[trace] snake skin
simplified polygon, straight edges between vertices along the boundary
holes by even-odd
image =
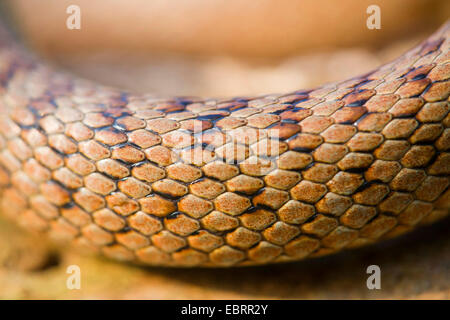
[[[234,266],[290,261],[323,255],[368,244],[399,235],[449,215],[450,133],[449,95],[450,91],[450,22],[428,39],[396,60],[362,76],[310,90],[301,90],[288,94],[228,99],[201,99],[189,97],[159,98],[149,95],[137,95],[98,85],[52,69],[27,54],[3,32],[0,38],[0,179],[2,212],[25,228],[46,233],[52,238],[95,251],[115,259],[144,264],[174,266]]]

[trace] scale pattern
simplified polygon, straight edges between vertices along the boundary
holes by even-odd
[[[137,95],[102,86],[56,71],[30,57],[3,32],[0,41],[0,180],[2,212],[25,228],[47,233],[50,237],[99,252],[111,258],[145,264],[175,266],[235,266],[290,261],[332,253],[345,248],[353,248],[405,233],[421,225],[439,220],[449,215],[450,133],[449,95],[450,91],[450,23],[424,42],[398,59],[362,76],[310,90],[302,90],[287,94],[227,99],[201,99],[189,97],[161,98],[149,95]]]

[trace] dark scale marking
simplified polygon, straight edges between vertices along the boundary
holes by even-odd
[[[366,167],[356,168],[348,168],[342,171],[344,171],[350,173],[356,173],[360,174],[365,172],[370,166],[370,165]]]
[[[227,116],[223,115],[224,114],[210,114],[208,115],[199,116],[195,119],[202,121],[212,121],[213,123],[216,122],[221,119]]]
[[[385,185],[385,183],[380,180],[374,180],[370,181],[364,181],[362,185],[355,190],[353,194],[355,194],[361,192],[365,190],[373,185],[378,185],[380,184]]]
[[[368,100],[369,99],[362,99],[357,101],[356,101],[349,104],[345,105],[345,107],[359,107],[364,105]]]
[[[165,217],[165,219],[171,220],[176,218],[183,213],[177,211],[177,212],[170,213],[170,214]]]

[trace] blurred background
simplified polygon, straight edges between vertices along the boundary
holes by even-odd
[[[367,71],[407,50],[439,26],[450,16],[450,0],[266,0],[150,0],[3,0],[9,19],[33,49],[53,62],[88,78],[135,91],[172,95],[230,96],[284,92],[319,85],[324,82],[344,79]],[[66,29],[66,8],[74,3],[81,8],[81,30]],[[366,26],[367,6],[377,4],[381,10],[381,30],[369,30]]]
[[[366,72],[396,57],[418,43],[450,17],[450,0],[438,0],[193,0],[2,0],[0,6],[2,15],[31,49],[54,65],[84,77],[137,92],[152,92],[157,94],[214,96],[251,95],[281,92],[317,86],[324,82],[340,80]],[[68,298],[199,299],[305,298],[316,299],[342,298],[357,299],[372,298],[450,299],[450,256],[449,221],[442,223],[391,242],[323,258],[291,264],[253,268],[227,269],[184,269],[140,268],[83,255],[47,243],[45,239],[21,233],[16,227],[0,220],[0,298],[20,299],[33,298],[64,299]],[[382,290],[369,291],[366,287],[366,267],[377,263],[382,269]],[[80,265],[82,274],[82,290],[66,289],[66,267],[72,264]],[[66,25],[66,8],[73,3],[81,7],[81,30],[67,30]],[[381,30],[367,30],[367,7],[373,3],[381,7]]]

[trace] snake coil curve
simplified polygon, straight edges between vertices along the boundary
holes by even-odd
[[[27,229],[43,232],[53,238],[96,251],[115,259],[150,265],[185,266],[235,266],[289,261],[328,254],[347,248],[357,247],[399,235],[449,215],[450,133],[449,95],[450,91],[450,22],[428,39],[396,60],[362,76],[310,90],[301,90],[286,94],[226,99],[201,99],[189,97],[160,98],[149,95],[137,95],[96,84],[53,70],[29,55],[2,30],[0,38],[0,168],[1,212]]]

